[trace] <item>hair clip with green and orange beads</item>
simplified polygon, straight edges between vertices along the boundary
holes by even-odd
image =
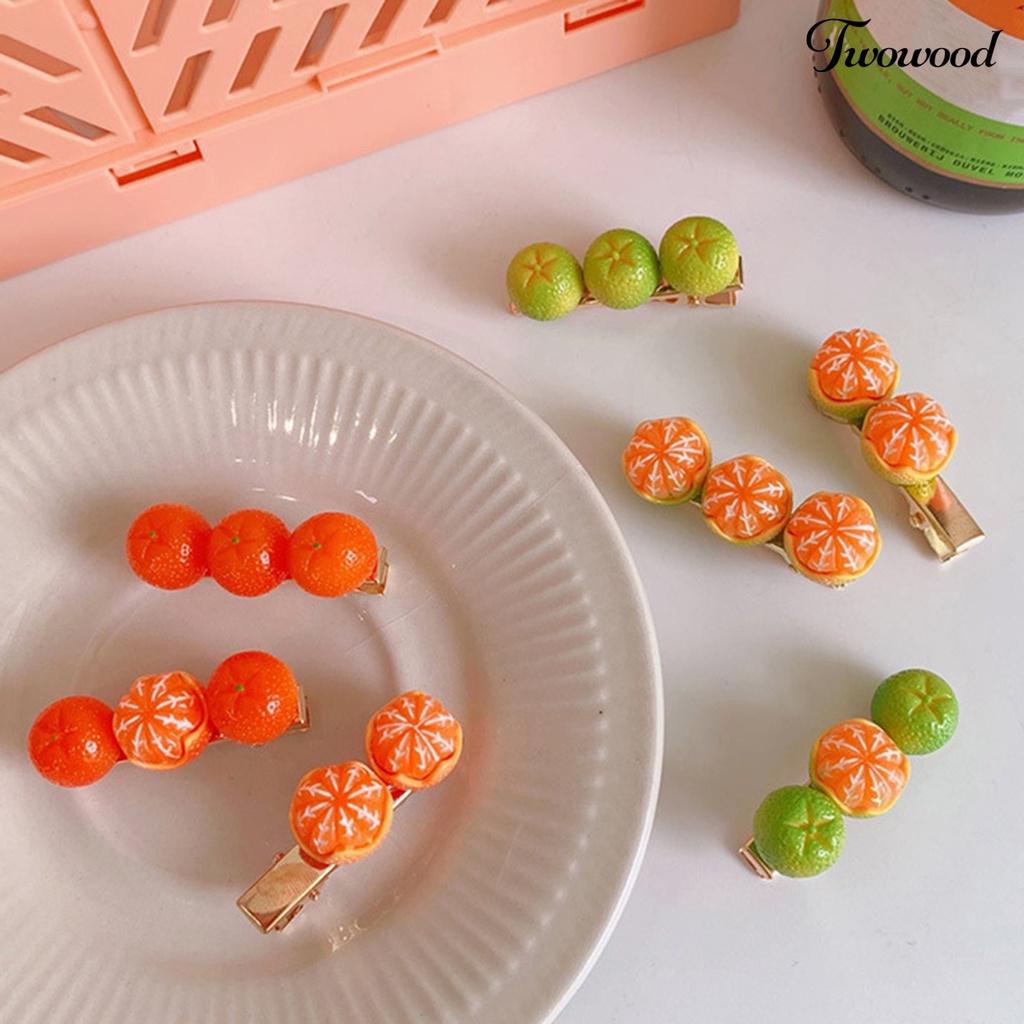
[[[390,831],[394,812],[412,793],[433,786],[445,779],[458,763],[464,745],[461,723],[433,696],[413,689],[394,698],[369,718],[364,739],[367,762],[349,761],[314,769],[300,779],[290,803],[289,822],[296,845],[287,853],[278,855],[271,867],[236,900],[240,911],[265,934],[285,928],[309,899],[317,899],[320,886],[338,866],[363,859],[378,848]]]
[[[985,537],[981,529],[939,474],[946,468],[955,450],[958,434],[938,402],[921,392],[895,394],[900,369],[885,339],[870,330],[855,329],[832,333],[817,350],[808,367],[807,386],[816,407],[829,418],[851,426],[859,433],[862,457],[877,474],[901,489],[910,506],[910,524],[922,531],[934,551],[943,562],[972,547]]]
[[[835,724],[820,735],[811,748],[808,785],[786,785],[769,793],[755,811],[752,838],[738,851],[746,863],[761,877],[769,880],[780,874],[792,877],[809,877],[825,871],[837,861],[845,845],[845,817],[870,818],[890,810],[903,790],[911,772],[908,757],[936,752],[952,738],[959,720],[959,704],[949,683],[926,669],[907,669],[890,676],[876,689],[871,702],[870,719],[854,718]]]
[[[855,495],[818,491],[793,509],[793,491],[787,478],[767,461],[755,455],[740,455],[713,466],[710,445],[700,426],[683,416],[646,420],[638,425],[622,456],[623,473],[634,491],[649,502],[665,505],[690,504],[699,507],[706,523],[716,535],[736,545],[761,545],[782,555],[793,569],[810,580],[839,588],[865,574],[875,562],[882,543],[870,506]]]

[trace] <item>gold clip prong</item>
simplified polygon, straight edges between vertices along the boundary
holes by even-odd
[[[754,839],[750,838],[738,851],[739,855],[760,878],[769,881],[773,880],[777,873],[766,864],[757,852]]]
[[[744,287],[743,264],[741,256],[734,281],[721,291],[709,296],[703,297],[688,295],[673,288],[663,279],[647,302],[681,303],[691,308],[706,306],[737,306],[738,294]],[[577,307],[599,305],[598,300],[587,290],[581,298]],[[521,316],[521,312],[515,302],[510,300],[507,309],[512,314]]]
[[[270,867],[237,899],[236,904],[245,916],[265,934],[283,930],[299,912],[307,900],[316,900],[319,895],[319,887],[339,865],[334,864],[326,865],[312,862],[297,845],[284,854],[278,854]],[[412,791],[391,787],[393,808],[397,809],[408,799]]]
[[[386,548],[379,547],[377,563],[373,577],[361,584],[357,589],[361,593],[382,595],[385,591],[389,570],[389,566]]]

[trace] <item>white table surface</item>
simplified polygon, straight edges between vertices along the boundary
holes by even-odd
[[[1019,782],[1024,752],[1021,623],[1024,537],[1021,269],[1022,218],[947,214],[905,199],[861,170],[827,126],[802,40],[816,6],[808,0],[748,3],[737,26],[727,32],[322,173],[0,283],[0,368],[83,329],[137,312],[208,299],[283,299],[352,310],[422,334],[480,366],[546,419],[592,475],[621,526],[647,590],[659,636],[666,700],[665,762],[657,816],[643,867],[617,930],[557,1024],[865,1020],[998,1024],[1024,1019],[1024,825]],[[714,539],[693,511],[650,507],[633,496],[620,475],[618,456],[637,421],[673,413],[701,422],[720,457],[752,450],[788,474],[798,497],[819,489],[853,490],[872,502],[885,538],[884,553],[868,577],[837,593],[801,580],[767,552],[735,549]],[[873,689],[886,675],[909,665],[933,668],[955,685],[961,700],[961,728],[948,748],[913,763],[913,779],[896,808],[880,819],[848,822],[846,851],[836,868],[814,880],[759,882],[736,857],[756,805],[772,787],[806,780],[806,756],[814,736],[838,719],[866,714]],[[961,432],[957,457],[944,475],[988,533],[986,543],[943,567],[907,522],[900,495],[865,468],[849,433],[819,417],[804,396],[805,362],[829,332],[865,326],[887,336],[903,368],[902,387],[937,396]],[[546,237],[582,254],[596,233],[628,225],[656,240],[672,221],[694,212],[715,215],[735,229],[744,257],[748,284],[736,309],[694,311],[657,304],[626,313],[589,308],[551,325],[505,314],[503,275],[519,246]]]

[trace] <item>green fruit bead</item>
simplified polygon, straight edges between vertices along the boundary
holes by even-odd
[[[731,230],[719,221],[709,217],[695,216],[678,221],[665,232],[659,247],[659,256],[662,274],[670,286],[684,295],[702,298],[717,294],[734,282],[738,271],[740,255],[737,242]]]
[[[660,272],[657,255],[649,241],[635,231],[624,229],[612,229],[600,235],[590,246],[584,258],[583,266],[584,284],[593,297],[604,306],[617,309],[635,308],[648,300],[660,283]]]
[[[839,857],[845,841],[845,827],[842,813],[833,801],[823,793],[805,786],[790,785],[774,790],[762,802],[754,815],[754,847],[757,854],[768,867],[783,875],[794,877],[808,877],[819,874],[833,865]]]
[[[959,713],[958,701],[951,687],[938,675],[923,669],[908,669],[894,674],[885,680],[876,690],[871,703],[871,717],[907,755],[922,755],[936,751],[949,741],[957,728]]]
[[[582,270],[576,258],[566,249],[553,243],[541,242],[526,246],[513,257],[506,271],[506,285],[510,300],[521,313],[536,320],[553,320],[565,315],[577,307],[585,292]]]

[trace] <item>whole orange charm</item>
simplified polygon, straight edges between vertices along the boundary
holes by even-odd
[[[288,577],[288,528],[280,518],[267,511],[256,509],[244,509],[228,515],[213,528],[210,538],[208,560],[210,576],[225,589],[238,596],[252,597],[264,594],[272,590]]]
[[[130,567],[144,581],[161,589],[176,590],[192,586],[207,574],[207,551],[211,530],[209,523],[199,512],[187,505],[175,503],[165,503],[152,506],[141,513],[132,523],[127,533],[126,554]]]
[[[29,756],[37,771],[49,781],[62,786],[77,787],[92,784],[104,776],[124,755],[114,733],[112,725],[113,710],[95,697],[74,695],[63,698],[51,704],[38,715],[30,729],[27,742]]]
[[[353,591],[373,575],[377,565],[378,547],[374,534],[366,523],[354,516],[338,512],[322,512],[304,521],[293,531],[288,544],[288,569],[297,586],[316,596],[337,597]]]
[[[283,661],[263,651],[241,651],[226,659],[214,670],[206,689],[206,699],[212,726],[221,735],[229,739],[252,745],[263,744],[279,737],[296,721],[299,711],[299,692],[293,673]]]

